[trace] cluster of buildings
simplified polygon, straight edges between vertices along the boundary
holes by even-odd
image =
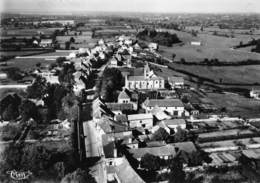
[[[231,168],[241,166],[240,158],[244,159],[251,168],[257,169],[259,160],[258,152],[260,148],[260,132],[256,125],[260,120],[253,123],[241,118],[235,118],[213,115],[209,117],[201,119],[195,117],[206,108],[200,109],[196,108],[190,103],[183,103],[180,97],[186,92],[180,94],[174,90],[186,91],[183,78],[175,76],[167,78],[161,77],[150,67],[149,63],[144,61],[142,69],[134,67],[133,60],[138,58],[142,52],[140,47],[136,48],[136,43],[128,37],[123,36],[118,38],[115,43],[117,50],[111,58],[108,66],[118,68],[122,73],[125,78],[125,85],[119,93],[116,101],[112,102],[107,102],[99,97],[94,100],[92,108],[93,112],[93,119],[84,123],[85,127],[92,123],[93,129],[97,136],[94,148],[96,148],[94,155],[89,152],[85,155],[89,158],[97,156],[102,157],[103,161],[97,165],[104,176],[105,182],[145,182],[145,177],[140,176],[139,172],[145,170],[141,162],[144,156],[148,154],[155,156],[166,161],[172,159],[179,153],[184,160],[184,171],[188,172],[197,171],[205,171],[211,168]],[[162,165],[160,169],[156,173],[165,172],[169,172],[169,167]],[[189,166],[195,159],[199,159],[199,163],[195,166]],[[84,134],[87,145],[89,148],[89,138],[87,132]],[[199,154],[207,154],[201,160]],[[170,88],[165,87],[166,83],[169,84]],[[120,170],[123,168],[129,173]],[[142,72],[135,72],[139,69]],[[156,50],[150,50],[152,53]]]

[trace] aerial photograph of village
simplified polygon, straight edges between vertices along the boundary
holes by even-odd
[[[64,0],[0,0],[0,165],[0,183],[260,183],[260,1],[255,0]]]

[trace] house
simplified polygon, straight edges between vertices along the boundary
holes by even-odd
[[[248,150],[243,150],[242,153],[241,160],[244,166],[245,165],[249,167],[258,173],[260,173],[260,149],[246,149]]]
[[[110,61],[110,66],[113,67],[118,67],[119,62],[117,58],[115,57],[113,57]]]
[[[182,129],[186,129],[186,121],[183,119],[165,119],[167,120],[163,120],[164,124],[169,128],[174,129],[175,133],[176,132],[178,127],[180,127]]]
[[[156,118],[157,119],[160,121],[160,120],[171,119],[171,117],[164,112],[160,107],[156,106],[151,110],[151,112],[149,113],[153,114]]]
[[[159,48],[158,44],[156,43],[151,43],[148,45],[149,49],[154,50],[158,50]]]
[[[184,85],[184,81],[183,77],[179,77],[173,76],[172,77],[168,77],[168,82],[172,89],[173,88],[182,88]]]
[[[191,41],[191,45],[196,46],[201,46],[203,44],[199,41]]]
[[[151,89],[149,90],[158,89],[164,89],[165,87],[165,82],[164,78],[157,76],[150,68],[147,62],[144,68],[144,72],[143,75],[139,76],[134,75],[130,76],[126,75],[125,78],[125,88],[133,90],[136,89]]]
[[[126,89],[122,89],[124,90],[120,92],[118,96],[118,104],[131,104],[133,105],[133,109],[131,110],[137,110],[138,108],[138,93],[134,92],[131,92]]]
[[[171,115],[178,117],[181,117],[183,115],[184,111],[184,106],[181,100],[177,99],[145,99],[147,100],[143,103],[143,107],[146,111],[146,113],[151,113],[151,112],[156,106],[165,111]]]
[[[131,99],[127,92],[124,90],[121,92],[120,93],[118,97],[118,103],[122,104],[123,103],[130,103],[131,101]]]
[[[129,127],[132,128],[141,128],[139,127],[146,129],[152,128],[153,126],[153,115],[151,114],[132,114],[127,116],[128,118]]]
[[[148,153],[166,160],[169,159],[174,158],[174,157],[176,154],[175,147],[171,145],[164,145],[166,146],[154,147],[149,147],[134,149],[129,149],[130,154],[132,154],[134,158],[138,160],[140,162],[142,157],[146,154],[148,154]]]
[[[53,42],[52,39],[42,39],[39,45],[40,47],[47,48],[52,47]]]
[[[255,99],[260,100],[260,90],[258,90],[252,89],[250,92],[250,97]]]
[[[127,183],[145,183],[145,182],[135,171],[129,163],[127,159],[124,157],[123,157],[118,160],[116,165],[106,167],[107,177],[107,181],[105,182],[110,182]]]
[[[0,79],[7,79],[7,77],[8,77],[6,73],[0,73]]]

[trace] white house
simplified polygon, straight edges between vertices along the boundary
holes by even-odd
[[[158,44],[156,43],[151,43],[148,45],[149,49],[154,50],[158,50],[159,48]]]
[[[149,129],[153,127],[153,115],[151,114],[134,114],[126,116],[128,117],[128,121],[130,128],[140,128],[140,127],[145,129]]]
[[[183,115],[184,111],[184,106],[181,100],[177,99],[148,99],[143,103],[143,107],[146,111],[146,113],[151,113],[151,112],[156,106],[165,111],[171,115],[178,117],[181,117]]]
[[[42,39],[40,43],[40,47],[46,48],[47,47],[51,47],[53,43],[52,39]]]
[[[202,45],[200,41],[193,41],[192,40],[191,45],[196,46],[201,46]]]
[[[182,129],[186,129],[186,121],[183,119],[165,119],[167,120],[163,120],[164,124],[169,128],[174,129],[175,133],[176,132],[178,127],[180,127]]]
[[[123,90],[122,93],[121,91],[118,97],[118,103],[122,103],[120,104],[125,103],[130,103],[131,102],[131,98],[130,97],[126,92],[126,91]]]
[[[168,77],[168,83],[170,84],[171,88],[180,88],[184,86],[184,81],[183,77],[179,77],[173,76],[172,77]]]
[[[250,97],[255,99],[260,100],[260,90],[256,90],[252,89],[250,92]]]

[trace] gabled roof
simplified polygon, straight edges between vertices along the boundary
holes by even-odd
[[[170,83],[184,83],[184,81],[183,77],[181,77],[171,76],[173,77],[169,77],[168,80]]]
[[[243,150],[242,153],[243,155],[250,159],[260,160],[260,149],[246,149],[248,150]]]
[[[121,91],[118,97],[118,99],[130,99],[129,95],[127,94],[125,90]]]
[[[144,103],[145,106],[148,107],[156,107],[154,106],[163,107],[184,107],[184,106],[181,100],[177,99],[147,99]]]
[[[136,120],[152,119],[153,119],[153,115],[150,113],[144,113],[142,114],[136,114],[128,115],[128,119],[129,121]]]
[[[197,151],[197,150],[193,142],[189,141],[185,142],[182,142],[169,144],[172,145],[175,147],[179,148],[179,150],[181,150],[189,154],[190,154]]]
[[[165,120],[164,121],[164,122],[166,126],[175,125],[181,125],[186,124],[186,121],[183,119],[167,119]]]
[[[151,154],[155,156],[174,156],[176,155],[175,148],[171,145],[164,145],[166,146],[154,147],[150,147],[135,149],[129,149],[130,154],[132,154],[134,158],[141,158],[146,154]]]
[[[142,179],[134,170],[129,163],[126,158],[123,158],[123,162],[119,165],[115,167],[115,171],[121,183],[145,183]]]

